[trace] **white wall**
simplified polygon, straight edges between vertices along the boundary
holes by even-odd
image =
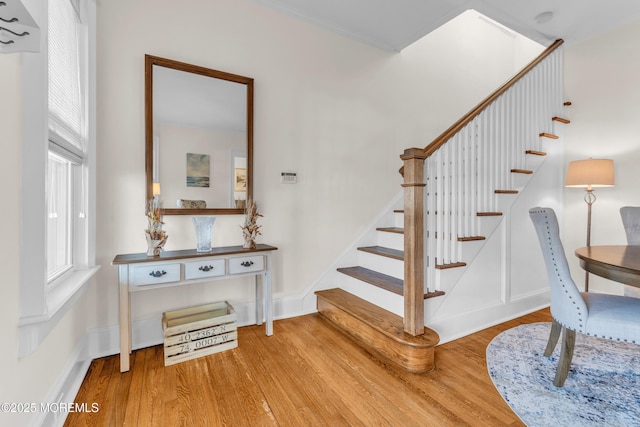
[[[640,20],[597,38],[565,49],[565,88],[567,100],[573,103],[569,110],[571,122],[566,131],[565,146],[565,172],[569,161],[589,158],[613,158],[616,171],[616,184],[614,188],[595,188],[597,200],[593,206],[591,244],[626,244],[626,239],[618,208],[627,205],[640,206],[640,193],[637,186],[640,181],[640,81],[638,77],[640,66],[640,53],[637,48],[637,41],[640,37]],[[584,190],[568,188],[564,190],[565,215],[563,237],[574,280],[580,287],[584,282],[584,273],[573,254],[574,249],[585,245],[587,216],[587,207],[583,200]],[[621,285],[590,275],[590,289],[609,292],[622,292]]]

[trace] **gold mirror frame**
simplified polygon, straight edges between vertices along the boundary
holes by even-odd
[[[247,109],[246,113],[247,155],[247,169],[246,174],[247,200],[253,199],[253,92],[253,79],[246,77],[185,63],[145,54],[145,161],[146,183],[146,201],[153,199],[154,152],[153,133],[154,126],[153,121],[153,67],[158,66],[228,81],[246,85],[246,101]],[[203,209],[197,208],[193,209],[185,208],[161,208],[162,215],[210,215],[233,214],[245,214],[245,208],[208,207]]]

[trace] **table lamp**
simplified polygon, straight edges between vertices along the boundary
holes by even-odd
[[[611,187],[615,185],[613,160],[607,159],[594,159],[590,158],[586,160],[573,161],[569,163],[565,184],[566,187],[584,188],[586,192],[584,199],[588,206],[587,225],[587,232],[586,245],[590,247],[591,219],[592,204],[597,200],[592,188],[599,187]],[[585,291],[588,292],[589,282],[589,273],[585,272]]]

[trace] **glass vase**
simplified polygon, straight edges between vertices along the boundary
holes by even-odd
[[[192,220],[195,228],[197,241],[196,250],[198,252],[210,252],[212,248],[211,244],[212,236],[212,231],[215,220],[215,217],[207,216],[209,217],[193,217]]]

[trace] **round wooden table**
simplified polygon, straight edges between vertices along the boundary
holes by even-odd
[[[580,266],[585,270],[589,272],[605,278],[636,287],[640,287],[640,245],[610,245],[608,246],[595,246],[583,247],[576,250],[575,254],[580,260]]]

